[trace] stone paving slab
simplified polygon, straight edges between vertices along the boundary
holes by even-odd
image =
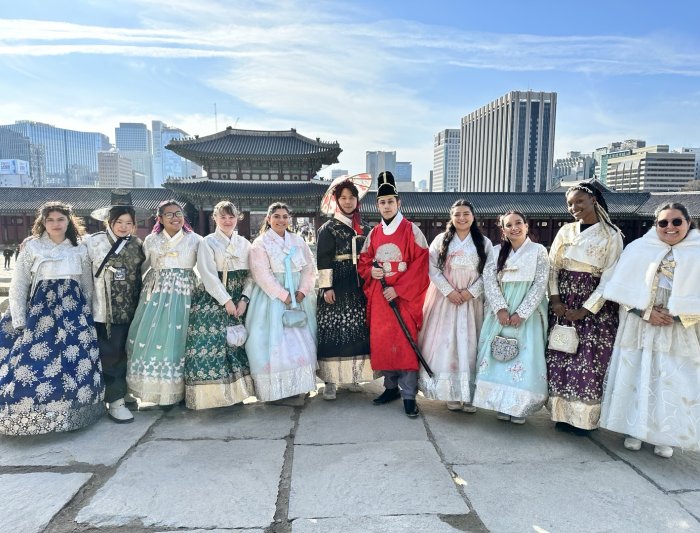
[[[419,421],[410,419],[405,416],[402,402],[398,400],[387,405],[377,406],[372,404],[373,395],[339,390],[335,401],[324,401],[321,396],[311,399],[301,415],[295,438],[295,444],[325,444],[379,442],[418,440],[428,440],[424,425]]]
[[[463,531],[453,527],[435,515],[405,515],[401,516],[381,516],[342,518],[308,519],[301,518],[292,522],[292,533],[393,533],[400,532],[423,533],[456,533]]]
[[[612,460],[608,455],[589,439],[555,431],[545,411],[530,417],[523,426],[497,420],[493,412],[480,410],[475,414],[447,411],[444,402],[421,401],[420,406],[437,443],[449,464],[465,464],[527,462],[570,462],[574,457],[576,461],[608,461]]]
[[[159,410],[134,413],[135,418],[133,423],[125,424],[116,424],[105,416],[93,425],[73,432],[17,437],[0,437],[0,466],[64,466],[76,463],[100,464],[110,466],[116,464],[119,460],[148,430],[164,413]]]
[[[236,405],[231,407],[193,411],[182,406],[176,407],[167,414],[153,431],[153,438],[190,439],[210,438],[215,439],[283,439],[290,433],[294,423],[292,419],[293,408],[259,403],[253,404]]]
[[[396,441],[387,443],[346,444],[323,446],[295,445],[289,511],[289,518],[314,518],[408,514],[466,514],[469,510],[431,443],[415,441]]]
[[[619,434],[605,430],[599,430],[593,433],[593,438],[612,452],[631,464],[664,490],[700,490],[700,453],[694,452],[684,452],[676,448],[673,457],[666,459],[656,456],[653,452],[653,446],[645,443],[639,451],[632,451],[625,449],[623,443],[624,437]]]
[[[30,533],[42,531],[56,514],[69,502],[78,491],[90,478],[92,474],[82,473],[61,474],[57,473],[26,473],[0,475],[0,530],[4,533]]]
[[[674,496],[677,501],[679,501],[683,508],[691,514],[700,522],[700,492],[687,492],[689,493],[675,494]]]
[[[97,526],[121,526],[138,522],[149,527],[214,528],[265,528],[272,522],[276,507],[276,500],[286,444],[283,440],[257,441],[153,441],[142,444],[119,468],[114,476],[99,490],[90,503],[79,512],[76,521]]]
[[[574,533],[579,532],[700,532],[700,524],[677,503],[671,495],[666,495],[623,463],[618,461],[602,463],[545,463],[494,465],[461,465],[455,467],[455,472],[466,481],[465,491],[474,508],[485,525],[491,531],[524,532],[541,531]]]

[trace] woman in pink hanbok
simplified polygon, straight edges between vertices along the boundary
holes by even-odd
[[[430,245],[430,283],[424,305],[424,323],[419,335],[419,342],[422,352],[434,374],[431,379],[422,368],[420,373],[419,388],[427,398],[446,401],[448,409],[473,413],[476,409],[472,404],[478,341],[483,318],[483,281],[481,275],[487,260],[492,252],[492,244],[480,231],[476,222],[472,205],[467,200],[457,200],[450,209],[450,218],[445,231],[436,237]]]

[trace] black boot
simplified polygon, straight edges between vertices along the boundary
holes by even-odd
[[[403,401],[404,405],[404,409],[406,414],[409,418],[414,418],[418,417],[419,411],[415,399],[404,399]]]
[[[393,401],[400,398],[400,392],[398,387],[390,389],[387,389],[378,397],[373,400],[373,405],[382,405]]]

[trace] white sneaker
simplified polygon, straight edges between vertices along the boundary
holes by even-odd
[[[108,411],[108,415],[111,419],[117,423],[128,423],[133,422],[134,418],[132,414],[128,408],[126,408],[124,398],[109,403]]]
[[[337,388],[335,383],[326,383],[324,388],[323,397],[324,400],[335,400],[336,398],[336,390]]]
[[[511,416],[505,413],[499,412],[498,412],[496,416],[497,419],[503,421],[509,421],[511,418]]]
[[[453,411],[460,411],[462,408],[462,403],[459,401],[447,401],[446,404],[448,410]]]
[[[665,458],[669,458],[672,457],[673,453],[673,448],[669,446],[658,445],[654,447],[654,453],[658,456]]]
[[[626,437],[624,440],[624,447],[629,450],[633,451],[637,451],[641,449],[642,441],[638,439],[631,437]]]
[[[477,412],[477,407],[473,406],[471,402],[467,403],[464,403],[462,407],[462,411],[466,413],[472,414]]]
[[[512,416],[511,415],[510,420],[512,423],[520,425],[525,424],[526,420],[526,418],[524,417],[520,417]]]

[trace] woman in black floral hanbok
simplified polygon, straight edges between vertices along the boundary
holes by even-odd
[[[317,265],[319,273],[319,296],[317,310],[318,332],[318,375],[326,384],[323,397],[328,400],[335,399],[337,383],[348,383],[355,389],[361,381],[373,380],[373,374],[369,361],[369,333],[366,318],[366,301],[357,272],[357,256],[370,229],[359,217],[359,190],[350,179],[331,185],[331,193],[335,198],[337,205],[334,217],[319,228],[317,242]]]
[[[76,430],[92,423],[104,414],[103,398],[104,390],[96,333],[91,311],[92,275],[87,250],[78,240],[83,231],[80,221],[74,217],[70,206],[57,202],[50,202],[41,207],[30,238],[23,245],[10,286],[10,307],[0,322],[0,435],[26,435]]]

